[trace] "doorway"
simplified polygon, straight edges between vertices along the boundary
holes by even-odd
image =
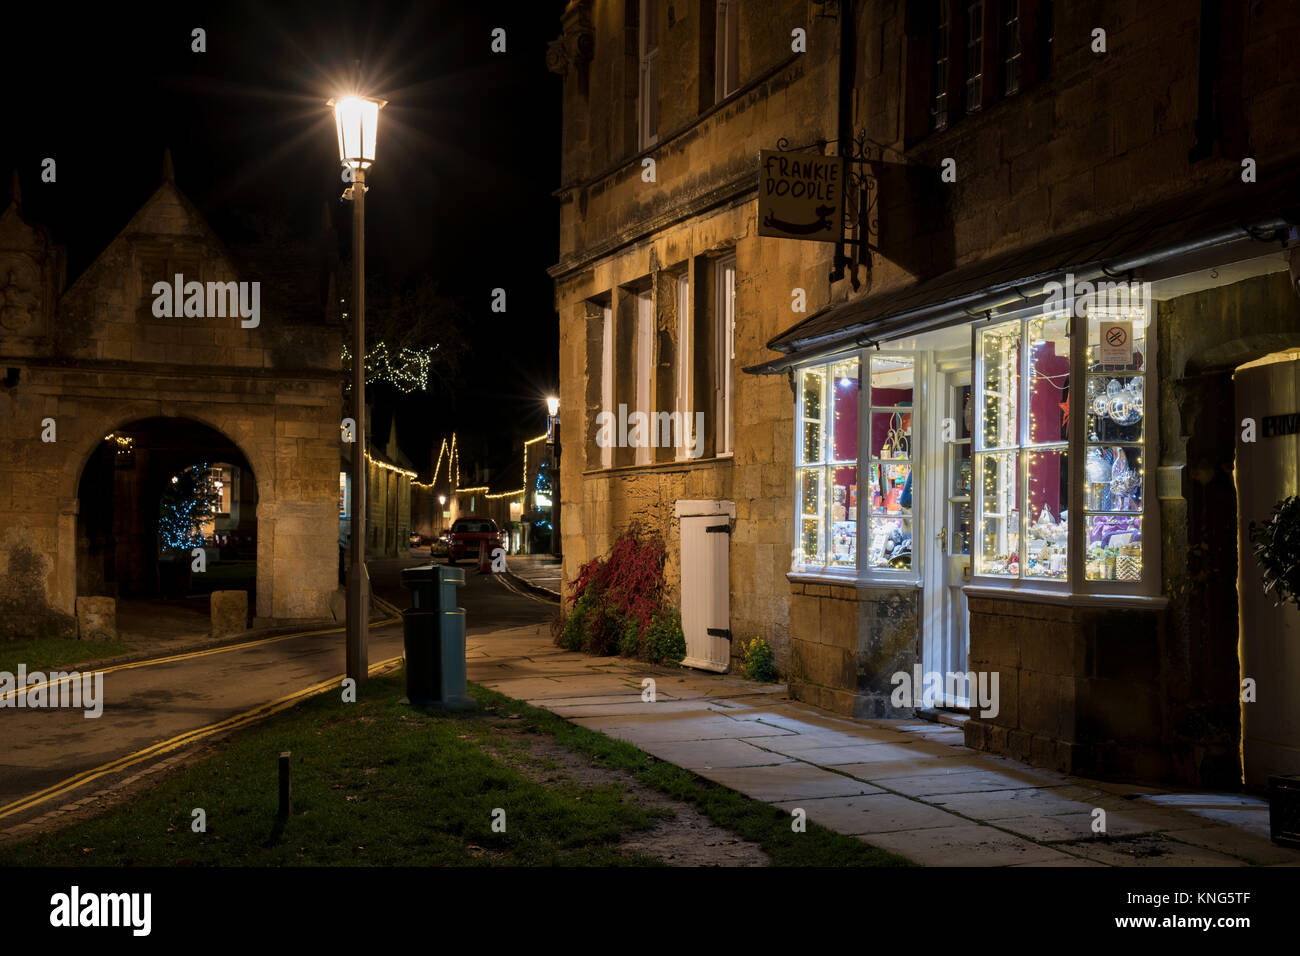
[[[725,672],[730,665],[731,639],[729,616],[729,545],[735,510],[733,502],[678,500],[675,509],[680,522],[681,585],[681,617],[686,646],[685,666],[716,672]]]
[[[969,640],[967,600],[962,588],[970,581],[972,525],[971,468],[973,405],[969,354],[957,360],[935,362],[931,380],[933,398],[924,462],[927,537],[923,562],[922,616],[923,670],[946,674],[968,672]],[[961,692],[966,683],[944,679],[940,707],[955,709],[969,708],[969,696],[952,696],[948,691]]]
[[[1300,709],[1295,706],[1294,690],[1300,683],[1300,609],[1263,590],[1263,572],[1253,552],[1249,525],[1267,522],[1276,503],[1300,492],[1300,433],[1293,431],[1296,411],[1300,406],[1300,350],[1273,354],[1238,368],[1234,375],[1236,422],[1252,418],[1258,429],[1255,441],[1238,441],[1235,474],[1238,502],[1239,544],[1238,583],[1240,623],[1239,640],[1241,679],[1252,681],[1251,694],[1242,693],[1242,755],[1245,784],[1263,788],[1272,774],[1300,773]]]

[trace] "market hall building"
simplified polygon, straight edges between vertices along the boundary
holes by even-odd
[[[1300,322],[1292,249],[1300,216],[1291,105],[1300,91],[1286,54],[1300,39],[1300,12],[1273,4],[1234,9],[1184,2],[1101,2],[1087,11],[1039,0],[1002,4],[858,2],[819,5],[815,17],[804,3],[571,3],[552,56],[566,83],[561,260],[556,267],[563,408],[586,410],[586,429],[564,431],[565,577],[624,528],[648,515],[664,529],[692,664],[726,668],[743,640],[768,638],[793,695],[843,715],[883,716],[952,711],[972,746],[1075,773],[1220,786],[1300,768],[1300,717],[1284,703],[1296,681],[1295,611],[1272,607],[1250,553],[1245,529],[1294,488],[1298,448],[1294,434],[1243,440],[1243,421],[1294,413]],[[844,244],[763,235],[759,151],[847,155]],[[703,457],[596,447],[594,416],[619,405],[707,413]],[[996,708],[957,683],[899,706],[897,674],[997,674]],[[727,521],[730,534],[690,537],[694,517]],[[777,47],[795,29],[806,29],[806,53]],[[692,596],[695,580],[721,580],[720,593]],[[656,161],[657,189],[641,185],[646,158]],[[1255,681],[1255,701],[1242,703],[1242,680]],[[808,314],[791,315],[803,290]]]

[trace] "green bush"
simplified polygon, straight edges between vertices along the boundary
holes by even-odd
[[[1290,496],[1276,503],[1268,519],[1262,523],[1250,522],[1249,533],[1253,552],[1262,572],[1263,591],[1274,593],[1277,606],[1286,603],[1300,606],[1300,497]]]
[[[686,655],[686,645],[680,621],[676,614],[667,610],[661,610],[655,616],[646,630],[645,641],[645,649],[646,655],[652,663],[679,663]]]
[[[625,622],[624,630],[619,643],[618,653],[625,657],[640,657],[642,652],[641,631],[635,619],[629,618]]]
[[[756,638],[746,643],[742,643],[743,665],[746,677],[752,680],[764,682],[772,682],[776,680],[777,676],[772,648],[768,642],[760,638]]]
[[[563,625],[556,642],[562,648],[572,651],[581,651],[585,642],[586,620],[591,610],[592,602],[586,594],[575,603]]]

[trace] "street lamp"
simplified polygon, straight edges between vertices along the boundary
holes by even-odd
[[[354,94],[329,100],[327,104],[333,108],[344,180],[353,184],[342,195],[354,202],[353,231],[353,303],[352,392],[355,427],[352,453],[351,536],[351,563],[347,580],[346,621],[346,674],[359,686],[364,683],[368,674],[367,640],[370,597],[370,582],[365,563],[366,514],[365,427],[365,371],[364,218],[365,172],[374,163],[378,112],[387,102]]]
[[[558,560],[562,555],[560,532],[561,499],[560,494],[560,462],[561,446],[560,437],[559,398],[553,395],[547,397],[546,402],[549,417],[548,424],[548,441],[552,454],[552,474],[551,534],[552,556]]]

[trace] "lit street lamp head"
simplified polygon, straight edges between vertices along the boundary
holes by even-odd
[[[546,401],[548,412],[553,418],[558,414],[559,404],[559,399],[555,396],[549,396]]]
[[[348,95],[329,100],[328,104],[334,111],[341,163],[354,169],[368,169],[373,163],[375,158],[378,111],[385,106],[387,101],[358,95]]]

